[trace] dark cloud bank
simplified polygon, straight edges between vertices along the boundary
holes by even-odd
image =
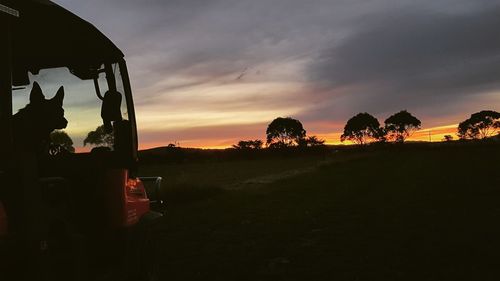
[[[329,89],[357,88],[349,94],[349,101],[356,103],[358,108],[378,112],[385,112],[405,108],[440,107],[439,112],[426,112],[430,115],[441,115],[448,113],[446,104],[460,103],[464,97],[500,89],[500,6],[486,6],[481,9],[479,4],[478,9],[456,13],[447,13],[424,10],[420,8],[395,10],[370,16],[347,38],[338,46],[324,49],[310,66],[309,73],[312,80],[325,85]],[[492,106],[486,103],[485,107]]]

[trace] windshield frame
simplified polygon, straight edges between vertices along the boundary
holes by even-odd
[[[0,46],[0,61],[3,61],[0,65],[0,129],[3,135],[0,139],[0,165],[0,169],[7,169],[7,167],[11,162],[13,149],[12,128],[12,66],[12,21],[18,19],[8,14],[0,11],[0,34],[2,34],[2,40]]]
[[[135,170],[138,160],[138,139],[136,118],[131,85],[127,67],[126,62],[124,58],[123,58],[118,61],[119,68],[122,79],[122,84],[124,89],[124,93],[128,114],[128,119],[131,125],[131,131],[132,135],[131,137],[132,145],[132,149],[131,153],[130,158],[134,164],[131,168]]]

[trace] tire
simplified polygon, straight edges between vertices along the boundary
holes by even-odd
[[[156,246],[159,221],[161,221],[162,214],[154,211],[150,211],[143,216],[138,224],[133,227],[130,231],[128,242],[127,264],[126,267],[129,272],[129,280],[144,281],[154,281],[159,280],[159,260]]]

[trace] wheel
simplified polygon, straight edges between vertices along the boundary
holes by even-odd
[[[159,258],[158,258],[156,246],[159,222],[162,216],[161,213],[150,211],[142,217],[139,223],[132,228],[129,234],[127,252],[127,262],[126,267],[129,273],[129,280],[146,281],[154,281],[159,280]]]

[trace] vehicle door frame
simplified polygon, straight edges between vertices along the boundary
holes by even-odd
[[[13,139],[12,138],[12,56],[12,26],[14,22],[19,16],[19,12],[5,5],[0,0],[0,37],[1,35],[0,51],[0,129],[2,137],[0,139],[0,170],[4,170],[9,168],[12,158]]]

